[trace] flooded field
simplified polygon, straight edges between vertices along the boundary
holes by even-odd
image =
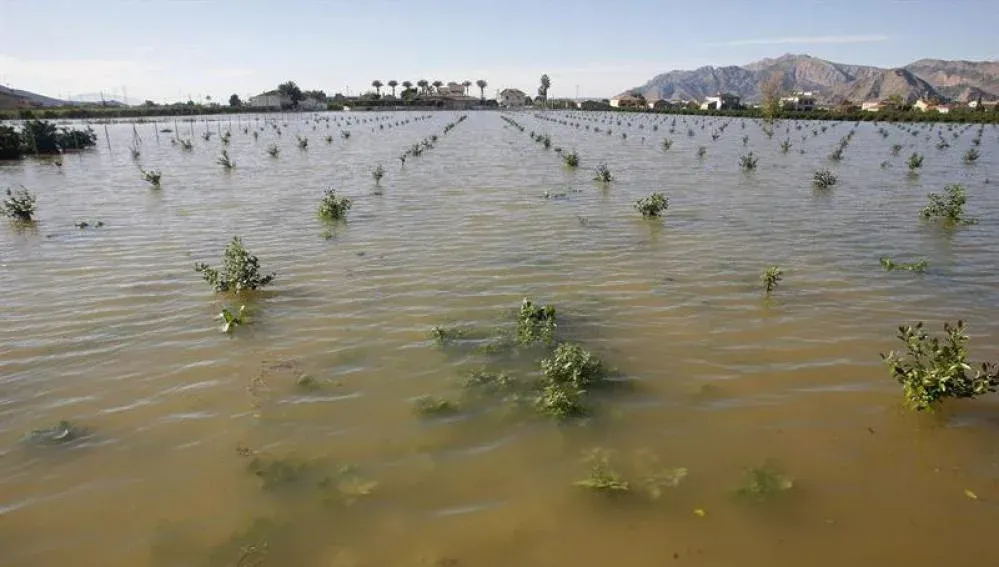
[[[0,164],[0,189],[24,185],[38,196],[37,222],[31,228],[0,222],[0,564],[5,567],[356,566],[696,565],[701,566],[987,565],[999,562],[999,552],[988,534],[999,521],[999,401],[996,396],[944,404],[934,415],[910,412],[879,353],[899,348],[897,325],[925,321],[936,334],[947,319],[968,322],[972,361],[999,358],[999,129],[973,126],[781,122],[769,138],[761,122],[738,119],[592,113],[472,112],[463,122],[456,113],[314,114],[109,125],[93,151]],[[461,384],[482,368],[534,381],[551,347],[510,348],[508,336],[524,297],[557,307],[557,340],[578,343],[603,360],[611,385],[588,392],[585,419],[558,420],[535,412],[531,395],[473,396]],[[240,299],[214,292],[193,269],[198,261],[218,265],[226,244],[236,235],[276,279],[262,292]],[[954,182],[967,189],[967,213],[979,223],[948,229],[919,217],[928,195]],[[315,215],[324,188],[353,200],[346,222],[327,224]],[[24,435],[66,421],[81,429],[78,440],[32,443]],[[654,190],[669,196],[663,219],[642,219],[634,203]],[[246,304],[247,320],[230,334],[220,332],[219,311]],[[901,262],[928,260],[926,274],[881,269],[883,255]],[[759,278],[768,265],[780,265],[784,277],[768,299]],[[827,190],[813,188],[813,173],[827,167],[839,180]],[[163,172],[160,190],[142,180],[139,168]],[[226,130],[233,170],[217,164]],[[439,138],[418,156],[398,157],[432,135]],[[981,157],[971,165],[961,159],[979,135]],[[579,153],[579,168],[566,167],[556,148]],[[741,170],[738,159],[752,151],[759,160],[755,170]],[[905,164],[914,151],[926,159],[915,175]],[[610,184],[592,179],[601,163],[613,174]],[[828,157],[854,129],[840,162]],[[604,492],[576,484],[604,480]],[[192,140],[190,152],[170,140]]]

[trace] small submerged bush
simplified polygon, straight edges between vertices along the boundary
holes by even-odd
[[[741,156],[739,160],[739,164],[742,169],[747,171],[751,171],[756,169],[758,164],[758,158],[754,155],[752,151],[749,154]]]
[[[891,155],[894,156],[898,156],[903,148],[903,144],[894,144],[891,148]]]
[[[783,275],[783,272],[779,266],[775,265],[770,265],[764,272],[761,278],[763,282],[766,295],[770,295],[782,279]]]
[[[220,153],[220,155],[217,159],[217,163],[223,167],[227,171],[232,169],[235,167],[235,163],[231,159],[229,155],[227,150],[223,149]]]
[[[561,343],[551,357],[541,360],[542,373],[548,382],[561,385],[571,385],[584,391],[589,387],[600,384],[607,376],[601,360],[580,345],[572,343]]]
[[[611,172],[606,164],[600,164],[596,170],[596,175],[594,180],[604,183],[609,183],[614,180]]]
[[[780,493],[790,490],[794,485],[794,480],[777,469],[775,465],[769,463],[759,467],[751,467],[745,471],[742,484],[736,491],[736,495],[757,501],[764,501]]]
[[[7,197],[0,206],[0,211],[6,216],[13,220],[21,222],[31,222],[36,211],[36,197],[28,190],[22,186],[18,190],[6,189],[6,195]]]
[[[463,338],[465,334],[462,329],[455,327],[449,327],[433,326],[430,335],[436,344],[443,347],[450,343]]]
[[[999,365],[991,362],[984,363],[974,375],[969,374],[971,367],[967,360],[967,343],[969,339],[963,321],[958,320],[956,324],[944,323],[945,338],[930,337],[923,328],[923,323],[919,322],[914,326],[900,326],[898,337],[906,346],[905,356],[893,351],[880,355],[890,369],[891,374],[896,381],[903,386],[904,404],[915,411],[931,410],[945,398],[972,398],[995,391],[999,385]]]
[[[279,156],[280,151],[277,145],[272,144],[267,148],[267,152],[270,156],[275,158]]]
[[[668,138],[667,138],[662,141],[661,146],[663,151],[665,152],[670,150],[673,144],[672,140]]]
[[[611,456],[610,452],[601,448],[595,448],[585,452],[584,463],[590,467],[587,478],[574,482],[572,485],[606,494],[622,494],[630,491],[630,484],[612,467],[610,462]]]
[[[376,183],[380,183],[380,180],[384,177],[385,173],[384,167],[379,163],[372,172],[372,177]]]
[[[889,257],[886,256],[879,259],[881,266],[887,271],[903,270],[921,274],[924,273],[928,265],[928,261],[925,259],[920,259],[919,261],[910,263],[896,263]]]
[[[242,304],[235,315],[228,307],[223,307],[217,318],[223,321],[223,323],[221,328],[222,332],[228,334],[233,331],[235,327],[243,324],[246,306]]]
[[[662,193],[655,192],[638,200],[635,205],[637,210],[646,218],[660,217],[667,209],[669,205],[668,197]]]
[[[352,202],[349,198],[337,196],[334,189],[330,188],[324,191],[319,208],[318,213],[321,218],[328,221],[333,221],[343,219],[352,206]]]
[[[976,220],[965,217],[964,208],[967,199],[964,188],[957,184],[945,185],[944,195],[933,193],[928,194],[929,204],[920,211],[921,216],[927,219],[940,219],[951,225],[961,225],[974,224]]]
[[[159,189],[161,185],[161,179],[162,175],[159,170],[150,170],[148,171],[140,169],[140,173],[143,180],[147,182],[155,189]]]
[[[780,145],[780,151],[785,154],[789,152],[792,147],[792,145],[789,139],[790,138],[786,138]]]
[[[922,167],[924,159],[923,155],[913,152],[910,156],[907,161],[907,165],[910,171],[910,172],[914,172]]]
[[[456,403],[445,399],[428,395],[424,395],[417,398],[413,401],[414,412],[423,417],[428,417],[458,414],[459,408]]]
[[[975,163],[979,159],[980,155],[979,151],[975,148],[971,148],[963,155],[963,161],[968,164]]]
[[[571,168],[575,168],[579,166],[579,156],[577,152],[573,151],[571,152],[567,152],[562,155],[563,160],[566,166]]]
[[[204,263],[197,264],[195,270],[203,275],[205,281],[209,283],[216,292],[234,292],[239,293],[244,291],[255,290],[270,284],[277,274],[260,275],[259,262],[257,257],[249,253],[243,245],[240,237],[234,236],[231,242],[227,245],[223,254],[223,264],[221,269],[213,268]]]
[[[704,146],[699,146],[696,154],[698,158],[703,158],[706,154],[708,149]]]
[[[813,178],[813,186],[818,189],[826,189],[831,187],[837,183],[837,178],[829,169],[822,169],[815,172]]]
[[[542,306],[535,305],[531,300],[524,297],[517,318],[517,341],[523,345],[529,345],[538,342],[551,345],[555,340],[555,333],[557,326],[555,306],[550,304]]]

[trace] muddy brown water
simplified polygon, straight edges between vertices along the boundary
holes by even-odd
[[[872,124],[860,124],[840,164],[826,157],[854,125],[782,125],[770,140],[756,123],[733,120],[717,142],[709,134],[728,119],[679,118],[672,134],[670,117],[567,113],[509,115],[525,127],[523,134],[491,112],[480,112],[401,168],[397,155],[457,118],[457,114],[335,114],[246,117],[196,122],[191,153],[169,144],[173,119],[139,125],[141,167],[163,171],[162,190],[150,191],[129,154],[133,125],[111,124],[95,150],[64,156],[62,168],[45,159],[0,164],[0,187],[23,185],[38,193],[38,222],[34,229],[0,228],[0,562],[4,567],[267,565],[335,566],[690,565],[989,565],[999,561],[990,533],[999,520],[999,403],[994,397],[945,405],[936,415],[911,415],[878,355],[897,346],[896,325],[925,319],[936,333],[944,320],[962,318],[970,324],[972,359],[998,358],[999,129],[986,126],[977,165],[961,163],[978,127],[919,126],[915,137],[890,124],[886,140]],[[506,320],[525,295],[558,306],[562,337],[580,342],[616,369],[624,386],[598,399],[591,422],[564,426],[528,415],[475,412],[424,421],[413,413],[413,398],[425,394],[455,397],[460,374],[483,363],[469,348],[436,348],[428,332],[436,324],[489,330]],[[249,304],[252,320],[226,337],[212,318],[233,300],[212,293],[193,270],[195,261],[217,264],[226,242],[237,233],[277,280]],[[638,452],[652,451],[666,467],[687,467],[688,477],[654,501],[638,494],[606,499],[571,484],[587,475],[582,451],[597,446],[610,450],[625,473]],[[927,194],[955,181],[968,189],[968,211],[980,224],[949,232],[918,218]],[[760,504],[735,497],[746,468],[770,462],[794,479],[794,488]],[[248,469],[250,454],[309,465],[297,481],[267,491]],[[328,241],[314,213],[322,190],[330,185],[355,200],[347,222]],[[77,444],[37,447],[20,442],[25,433],[66,419],[93,432]],[[644,222],[633,208],[634,200],[656,190],[668,192],[671,204],[664,222]],[[215,165],[221,142],[197,136],[206,130],[232,130],[233,172]],[[575,172],[527,136],[533,130],[581,156]],[[930,262],[924,276],[881,270],[881,256]],[[786,276],[769,302],[763,298],[759,275],[768,264],[780,264]],[[826,166],[841,180],[826,194],[811,189],[812,172]],[[592,182],[593,168],[606,162],[617,179],[607,188]],[[904,160],[914,150],[927,156],[919,176],[908,176]],[[757,172],[741,172],[736,160],[750,149],[760,158]],[[377,188],[369,172],[381,162],[388,172]],[[534,361],[508,366],[529,378]],[[73,225],[84,220],[106,225],[81,231]],[[309,137],[308,150],[298,150],[295,134]],[[795,146],[785,155],[777,147],[786,136]],[[270,143],[283,150],[275,160],[264,151]],[[935,148],[939,129],[952,147]],[[305,375],[316,382],[314,390],[296,384]],[[892,143],[906,144],[899,157],[889,155]]]

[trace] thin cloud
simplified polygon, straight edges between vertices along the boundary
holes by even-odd
[[[868,43],[888,41],[891,37],[884,35],[844,35],[840,36],[810,36],[752,39],[721,42],[713,42],[705,45],[722,46],[774,45],[787,44],[845,44]]]

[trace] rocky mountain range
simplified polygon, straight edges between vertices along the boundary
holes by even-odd
[[[834,104],[847,99],[856,103],[898,95],[910,103],[921,97],[933,97],[964,102],[981,97],[985,100],[999,99],[999,62],[948,61],[931,59],[920,60],[901,68],[888,69],[870,66],[841,64],[806,55],[788,54],[777,58],[761,60],[744,66],[704,67],[694,70],[678,70],[659,75],[643,85],[625,92],[640,93],[648,99],[703,99],[720,91],[738,94],[747,102],[760,101],[760,84],[777,72],[782,78],[782,91],[789,92],[800,90],[814,92],[821,103]]]

